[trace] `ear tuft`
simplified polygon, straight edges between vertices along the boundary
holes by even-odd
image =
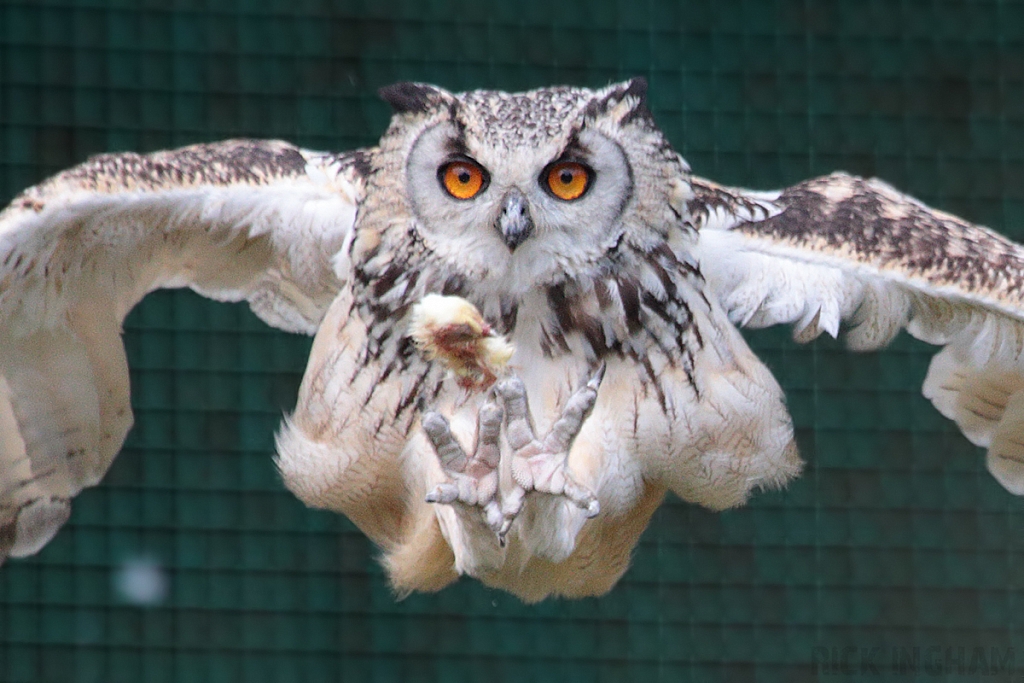
[[[626,82],[626,86],[622,93],[622,97],[631,96],[637,99],[640,105],[646,107],[648,84],[644,77],[636,77]]]
[[[450,94],[439,88],[428,84],[413,82],[399,82],[379,89],[378,93],[381,98],[391,106],[395,114],[401,114],[410,113],[415,114],[424,113],[435,107],[443,100],[452,98]]]
[[[591,116],[606,115],[611,114],[621,124],[626,124],[636,119],[651,120],[651,115],[646,105],[648,84],[644,77],[637,77],[627,81],[610,86],[601,91],[590,105],[587,113]]]

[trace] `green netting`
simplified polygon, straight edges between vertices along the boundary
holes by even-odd
[[[104,484],[77,499],[71,522],[41,554],[0,569],[0,682],[85,683],[392,680],[594,681],[1008,680],[1007,657],[1023,666],[1024,503],[1007,495],[984,470],[981,455],[919,395],[929,350],[903,337],[883,354],[850,355],[831,340],[797,348],[784,330],[747,335],[785,387],[808,468],[788,491],[759,495],[748,508],[717,515],[672,500],[657,513],[622,584],[604,598],[529,606],[468,580],[435,595],[394,600],[365,538],[341,517],[305,509],[280,484],[269,456],[280,412],[291,408],[310,342],[267,329],[243,307],[212,304],[186,292],[149,296],[126,323],[137,425]],[[1024,239],[1024,4],[1007,1],[630,1],[491,3],[431,1],[193,0],[42,2],[0,0],[0,198],[97,152],[144,150],[233,136],[282,137],[313,148],[344,149],[373,142],[389,116],[373,91],[394,80],[419,79],[449,87],[518,89],[563,82],[595,86],[637,74],[647,76],[655,118],[699,174],[733,184],[771,188],[836,169],[880,176],[929,202]],[[122,563],[140,556],[163,565],[170,582],[165,602],[147,608],[125,602],[113,585]],[[846,652],[852,670],[820,665],[822,657]],[[893,648],[904,647],[907,667],[892,669]]]

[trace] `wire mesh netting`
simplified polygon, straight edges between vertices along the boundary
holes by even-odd
[[[885,353],[851,355],[830,339],[797,347],[784,329],[747,335],[786,389],[807,469],[786,491],[759,494],[748,507],[717,515],[672,499],[656,515],[624,580],[605,598],[526,605],[467,579],[436,594],[395,600],[366,538],[340,516],[306,509],[281,486],[270,456],[279,415],[293,406],[310,340],[269,330],[242,306],[210,303],[189,292],[162,292],[149,296],[125,324],[137,426],[103,484],[76,499],[71,521],[40,554],[0,569],[0,681],[15,683],[400,680],[577,680],[808,681],[846,676],[930,680],[1008,679],[1021,634],[1024,508],[985,472],[981,454],[919,395],[931,351],[903,336]],[[4,198],[96,152],[150,150],[235,136],[280,137],[312,148],[345,149],[373,143],[388,120],[375,88],[397,80],[423,80],[457,90],[483,87],[512,90],[561,83],[596,86],[635,75],[646,76],[655,119],[698,174],[730,184],[773,188],[837,169],[881,177],[922,200],[1024,239],[1024,3],[1004,1],[615,1],[576,3],[329,2],[312,0],[0,2],[0,7],[0,196]]]

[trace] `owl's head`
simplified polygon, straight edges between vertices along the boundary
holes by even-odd
[[[431,253],[474,282],[507,290],[551,283],[598,268],[607,255],[626,241],[642,242],[663,239],[667,223],[673,216],[668,197],[671,180],[685,177],[686,168],[655,126],[645,104],[646,82],[636,79],[597,90],[568,87],[545,88],[522,93],[479,91],[456,94],[422,83],[402,83],[384,88],[380,94],[394,108],[394,117],[378,148],[368,189],[379,212],[387,204],[388,223],[406,222]]]

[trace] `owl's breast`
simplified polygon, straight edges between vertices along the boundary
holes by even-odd
[[[602,363],[608,368],[592,413],[584,424],[568,456],[573,472],[598,494],[604,512],[628,511],[644,492],[643,481],[661,483],[687,500],[720,510],[742,503],[754,488],[782,484],[799,470],[791,423],[779,385],[718,306],[684,277],[676,280],[672,297],[659,297],[639,284],[635,320],[630,321],[630,281],[610,278],[606,284],[578,288],[565,297],[548,295],[527,310],[542,311],[538,316],[521,314],[512,339],[516,349],[510,364],[526,385],[536,430],[543,435],[557,419],[568,397]]]

